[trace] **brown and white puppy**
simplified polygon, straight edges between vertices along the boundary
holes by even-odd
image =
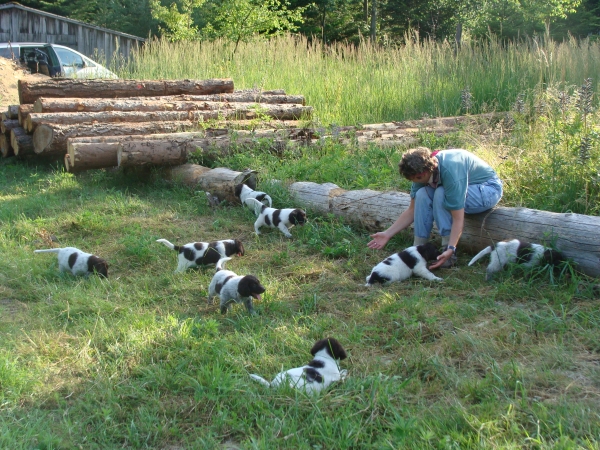
[[[216,269],[217,270],[210,283],[208,291],[208,303],[212,304],[213,299],[217,294],[220,298],[220,310],[222,314],[226,314],[232,302],[244,304],[250,314],[255,314],[252,301],[253,297],[259,300],[266,289],[261,284],[259,280],[253,275],[240,276],[231,271],[223,269],[223,264],[233,258],[222,258],[217,262]]]
[[[276,375],[274,379],[270,382],[256,374],[251,374],[250,377],[255,380],[268,387],[289,386],[296,389],[301,390],[309,394],[317,393],[326,388],[335,381],[342,380],[346,377],[348,371],[339,369],[339,362],[347,357],[347,355],[341,344],[334,338],[327,338],[317,341],[310,351],[314,358],[307,365],[283,371]]]
[[[254,209],[257,219],[254,224],[256,234],[260,234],[259,228],[265,225],[274,228],[278,228],[286,237],[291,238],[292,236],[288,229],[290,227],[297,225],[303,226],[306,221],[306,214],[303,210],[290,208],[284,209],[277,209],[268,207],[255,199],[248,198],[245,203],[255,208]]]
[[[88,276],[94,273],[103,277],[108,277],[108,263],[103,259],[95,255],[87,253],[73,247],[67,247],[63,248],[58,248],[38,250],[33,251],[36,253],[57,253],[60,272],[69,271],[74,275],[81,275]]]
[[[270,196],[264,192],[254,190],[248,186],[244,183],[239,183],[241,184],[236,185],[234,190],[235,196],[239,198],[241,203],[248,206],[252,207],[252,205],[248,205],[246,202],[247,199],[251,198],[255,199],[264,204],[265,200],[270,208],[272,205],[272,200]]]
[[[410,247],[398,253],[396,253],[388,257],[373,268],[371,273],[366,279],[366,287],[378,283],[384,283],[389,282],[402,281],[410,277],[414,274],[431,281],[442,281],[442,279],[436,276],[427,269],[427,262],[435,259],[441,254],[438,248],[432,243],[426,243],[426,244]]]
[[[494,274],[500,271],[509,263],[516,263],[526,267],[532,267],[538,265],[546,265],[557,266],[562,262],[566,260],[563,254],[558,251],[539,244],[525,242],[517,239],[502,241],[485,248],[472,258],[468,265],[470,266],[485,255],[490,254],[490,262],[486,269],[486,280],[491,280]]]
[[[237,239],[232,239],[207,242],[199,242],[189,243],[182,246],[177,246],[164,239],[160,239],[156,241],[162,243],[171,249],[179,252],[178,259],[178,265],[175,272],[182,272],[189,268],[212,264],[216,264],[220,258],[227,257],[234,255],[244,256],[244,247],[241,241]]]

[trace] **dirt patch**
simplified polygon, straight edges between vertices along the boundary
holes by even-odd
[[[31,74],[28,69],[21,66],[13,60],[1,57],[0,58],[0,111],[11,105],[19,105],[18,90],[18,80],[26,78],[34,80],[45,79],[49,77],[39,74]]]

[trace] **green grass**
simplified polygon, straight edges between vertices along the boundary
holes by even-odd
[[[416,448],[597,448],[600,436],[598,351],[600,315],[589,279],[555,280],[542,276],[529,280],[524,273],[506,271],[490,284],[483,281],[485,265],[466,267],[469,255],[460,255],[460,268],[439,272],[446,279],[441,285],[414,279],[383,288],[364,288],[365,276],[385,255],[410,244],[408,233],[394,238],[385,252],[367,250],[368,232],[310,212],[307,226],[292,229],[293,239],[285,239],[276,229],[253,235],[253,214],[235,205],[209,209],[205,197],[162,181],[158,172],[148,177],[127,176],[119,172],[96,171],[73,176],[48,167],[23,165],[0,166],[0,371],[0,447],[13,449],[114,448]],[[250,318],[241,304],[225,316],[205,301],[212,268],[175,274],[176,254],[154,240],[162,237],[176,243],[238,236],[245,243],[247,254],[228,263],[230,270],[257,275],[267,289],[262,301],[254,302],[260,315]],[[351,354],[342,364],[350,376],[315,399],[290,390],[267,390],[247,377],[250,372],[272,377],[281,369],[306,364],[314,340],[335,335]],[[55,244],[75,246],[105,257],[110,263],[109,280],[77,278],[58,272],[55,255],[34,254],[32,250],[49,246]],[[286,191],[266,179],[260,185],[272,189],[275,205],[289,202]]]

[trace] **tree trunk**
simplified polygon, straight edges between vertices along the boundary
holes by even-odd
[[[500,207],[480,214],[465,215],[465,225],[458,247],[475,253],[495,242],[517,238],[529,242],[540,243],[545,240],[552,240],[558,249],[577,264],[578,270],[590,276],[600,277],[600,246],[596,231],[600,226],[600,217],[575,214],[564,214],[521,208]],[[367,229],[380,231],[389,227],[410,204],[410,195],[401,192],[353,191],[346,191],[330,183],[325,185],[303,182],[290,185],[290,191],[297,200],[324,213],[332,213],[362,225]]]
[[[376,43],[376,31],[377,9],[377,0],[372,0],[372,7],[370,29],[370,33],[371,43],[374,44]]]
[[[5,120],[1,122],[0,123],[0,130],[2,134],[8,135],[10,134],[10,130],[14,128],[19,127],[20,125],[18,120],[14,120],[8,119],[10,120]]]
[[[235,186],[243,182],[255,190],[257,184],[256,171],[247,169],[243,172],[236,172],[226,168],[221,168],[209,169],[205,167],[193,164],[185,164],[177,167],[167,169],[165,172],[167,179],[180,182],[194,189],[199,189],[209,193],[214,196],[218,197],[219,201],[227,200],[231,204],[239,204],[239,200],[235,195]]]
[[[83,112],[122,111],[134,110],[131,105],[141,101],[182,102],[223,102],[246,103],[283,104],[296,104],[305,105],[305,100],[304,96],[298,95],[294,96],[288,95],[265,95],[264,93],[244,92],[237,93],[235,92],[230,94],[221,94],[198,96],[187,95],[154,97],[136,97],[124,99],[78,98],[38,98],[34,104],[34,112],[39,113],[72,112]]]
[[[11,137],[10,141],[15,155],[19,156],[23,156],[35,154],[33,143],[33,139],[32,135],[28,134],[25,129],[21,127],[16,127],[18,128],[14,128],[10,131]]]
[[[159,122],[121,123],[99,124],[77,125],[40,124],[36,129],[33,135],[34,148],[37,154],[44,154],[48,155],[57,154],[61,155],[67,152],[67,139],[72,137],[87,136],[100,136],[142,134],[150,134],[164,132],[176,132],[184,130],[191,130],[197,127],[196,123],[189,121],[180,121],[176,122]]]
[[[24,121],[23,126],[32,133],[40,123],[65,125],[72,124],[126,122],[162,122],[182,120],[204,121],[222,118],[229,119],[239,118],[248,119],[258,118],[261,114],[267,117],[281,120],[298,119],[302,116],[309,116],[312,111],[311,107],[296,105],[279,105],[239,103],[191,102],[154,102],[151,109],[141,108],[137,110],[127,111],[81,112],[37,113],[30,113]]]
[[[161,96],[176,95],[204,95],[234,92],[234,84],[232,79],[184,80],[136,80],[51,78],[42,80],[30,81],[22,79],[18,80],[19,104],[34,103],[39,97],[66,98],[80,97],[87,98],[104,98]]]
[[[1,134],[3,135],[0,135],[0,152],[3,158],[9,157],[14,155],[14,152],[10,143],[10,138],[7,138],[6,134]]]
[[[18,119],[19,123],[22,126],[28,114],[33,112],[33,105],[31,104],[23,104],[19,106],[18,111]]]
[[[18,120],[18,115],[19,105],[9,105],[7,108],[6,115],[7,119]]]
[[[119,144],[117,153],[118,167],[142,166],[146,165],[155,166],[172,166],[181,165],[187,162],[187,151],[185,145],[178,145],[177,143],[160,141],[133,141]],[[155,145],[158,143],[163,145]]]

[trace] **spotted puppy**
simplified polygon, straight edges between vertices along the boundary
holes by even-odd
[[[414,274],[431,281],[442,281],[442,279],[436,276],[427,269],[427,262],[435,259],[441,254],[437,247],[432,243],[426,243],[426,244],[410,247],[398,253],[396,253],[388,257],[373,268],[370,275],[366,277],[366,287],[378,283],[384,283],[389,282],[402,281],[410,277]]]
[[[259,228],[264,225],[274,228],[278,228],[286,237],[291,238],[292,236],[288,229],[288,227],[295,225],[303,225],[306,221],[306,214],[303,210],[290,208],[286,209],[278,209],[267,207],[255,199],[247,199],[246,203],[254,208],[257,219],[254,224],[256,234],[260,234]]]
[[[240,276],[231,271],[223,269],[223,264],[233,258],[222,258],[217,262],[216,269],[217,271],[213,277],[209,286],[208,295],[208,303],[211,304],[214,297],[219,294],[220,300],[220,309],[222,314],[226,314],[232,302],[239,303],[243,302],[250,314],[256,314],[253,307],[252,298],[261,299],[261,294],[265,292],[265,288],[261,284],[259,280],[253,275]]]
[[[532,267],[536,265],[546,265],[556,266],[565,261],[565,257],[558,251],[539,244],[524,242],[517,239],[502,241],[485,248],[472,258],[468,265],[470,266],[485,255],[490,254],[490,262],[486,269],[486,280],[492,280],[494,273],[501,271],[508,263],[516,263],[526,267]]]
[[[171,249],[179,252],[178,259],[178,266],[175,272],[182,272],[189,268],[212,264],[216,264],[220,258],[227,257],[234,255],[244,256],[244,247],[241,241],[237,239],[232,239],[207,242],[199,242],[189,243],[182,246],[177,246],[164,239],[159,239],[155,242],[160,242]]]
[[[264,204],[265,200],[270,208],[272,205],[272,200],[270,196],[264,192],[254,190],[245,184],[241,183],[235,186],[235,196],[239,198],[241,203],[251,207],[253,206],[246,203],[247,199],[251,198],[255,199]]]
[[[309,394],[318,393],[334,382],[345,378],[347,374],[346,370],[339,370],[339,362],[347,357],[346,352],[340,343],[334,338],[328,338],[317,341],[310,351],[314,358],[307,365],[280,372],[274,379],[270,382],[256,374],[251,374],[250,377],[268,387],[289,386],[296,389],[301,390]]]
[[[60,272],[69,271],[74,275],[83,275],[87,277],[91,274],[95,273],[100,276],[104,277],[108,277],[108,263],[103,259],[95,255],[87,253],[73,247],[67,247],[63,248],[59,248],[35,250],[34,253],[57,253]]]

